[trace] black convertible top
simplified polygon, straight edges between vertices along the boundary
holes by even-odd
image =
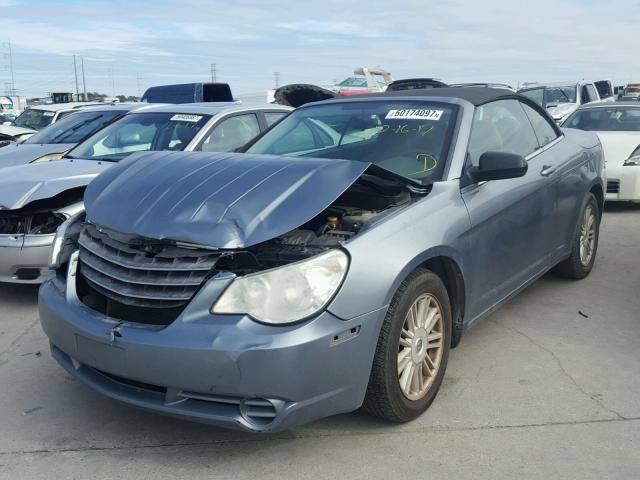
[[[510,90],[499,88],[475,87],[444,87],[442,88],[435,88],[395,91],[391,91],[380,93],[357,95],[342,97],[330,101],[352,100],[356,100],[360,98],[382,98],[391,96],[398,97],[443,97],[464,99],[477,106],[495,100],[511,98],[517,98],[521,99],[525,98]]]

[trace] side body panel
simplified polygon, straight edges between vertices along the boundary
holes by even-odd
[[[599,175],[599,165],[601,161],[601,149],[596,147],[590,148],[585,148],[577,142],[574,134],[570,131],[566,131],[565,137],[543,152],[540,156],[545,164],[551,167],[551,172],[549,176],[552,182],[556,213],[548,229],[549,237],[551,243],[549,252],[551,265],[555,265],[570,254],[571,244],[580,212],[585,196]]]
[[[554,217],[554,202],[550,179],[539,174],[543,165],[539,156],[529,160],[527,174],[520,178],[490,181],[466,187],[463,192],[463,199],[469,211],[472,228],[472,253],[469,258],[469,275],[466,279],[469,301],[467,317],[473,318],[480,315],[547,268],[547,255],[549,251],[549,233]]]
[[[430,258],[444,256],[454,261],[465,276],[470,247],[468,234],[470,227],[468,212],[460,195],[459,180],[434,183],[431,193],[396,214],[384,216],[373,222],[355,238],[344,245],[351,257],[349,271],[338,294],[328,308],[332,313],[340,318],[347,319],[387,306],[401,282],[412,271]]]

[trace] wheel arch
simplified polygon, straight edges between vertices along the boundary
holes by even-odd
[[[428,251],[417,257],[400,272],[395,280],[389,293],[387,303],[391,301],[400,284],[414,271],[421,268],[427,269],[438,275],[444,284],[449,296],[453,323],[451,348],[455,347],[459,344],[463,330],[467,301],[467,293],[461,258],[454,249],[443,247]]]
[[[598,205],[600,216],[602,216],[604,209],[605,198],[603,188],[599,183],[595,183],[591,188],[590,191],[596,198]]]

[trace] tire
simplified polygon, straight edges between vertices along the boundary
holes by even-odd
[[[441,385],[446,369],[452,336],[452,320],[448,293],[441,279],[431,271],[424,269],[418,269],[410,274],[399,287],[392,300],[383,323],[377,345],[368,386],[363,405],[363,409],[371,415],[393,422],[407,422],[417,417],[425,411],[433,401]],[[407,330],[411,330],[410,318],[423,318],[423,321],[414,323],[413,338],[409,339]],[[403,390],[401,380],[412,379]],[[433,324],[433,328],[423,328],[427,322]],[[437,344],[439,339],[440,346],[435,349],[427,346]],[[440,312],[439,321],[437,312],[432,318],[433,308]],[[431,376],[425,374],[433,368]],[[410,307],[415,315],[409,315]],[[403,375],[399,376],[399,367]],[[419,379],[412,375],[420,375]]]
[[[592,270],[596,256],[599,237],[599,230],[601,214],[599,210],[597,201],[595,197],[592,193],[588,193],[583,204],[572,241],[572,248],[570,256],[555,267],[553,272],[560,276],[573,279],[581,279],[587,276]],[[590,227],[585,222],[589,215],[589,210],[593,216],[593,242],[591,247],[589,247],[590,253],[587,261],[581,253],[585,251],[585,233],[589,234]]]

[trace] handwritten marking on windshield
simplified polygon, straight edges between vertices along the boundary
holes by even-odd
[[[419,125],[416,127],[406,124],[401,124],[396,126],[392,128],[389,124],[384,124],[380,126],[379,134],[385,133],[389,131],[399,135],[414,133],[423,137],[430,133],[435,127],[434,125],[426,125],[428,124]]]
[[[409,173],[409,175],[415,175],[424,174],[428,173],[436,168],[438,164],[438,160],[434,155],[425,153],[420,153],[416,155],[416,160],[423,163],[423,169],[417,172]]]

